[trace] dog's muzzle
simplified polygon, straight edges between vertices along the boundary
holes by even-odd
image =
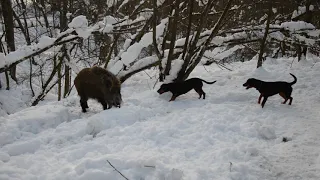
[[[157,91],[159,94],[163,94],[165,92],[163,90],[159,90]]]
[[[249,85],[247,85],[246,83],[242,85],[245,87],[247,88],[245,89],[253,88]]]

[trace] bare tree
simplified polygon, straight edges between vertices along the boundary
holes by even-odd
[[[163,57],[163,54],[161,54],[158,48],[157,40],[156,37],[156,33],[157,19],[159,16],[157,4],[157,0],[153,0],[153,17],[152,32],[153,32],[152,36],[153,46],[155,53],[156,54],[159,61],[160,62]],[[163,69],[162,65],[163,64],[159,63],[159,79],[161,83],[164,80]]]
[[[14,27],[13,12],[12,5],[10,0],[1,0],[2,11],[2,15],[4,20],[5,28],[5,36],[8,48],[8,52],[12,52],[15,51],[15,47],[14,32]],[[10,74],[11,78],[15,81],[17,81],[16,72],[16,66],[12,66],[10,69]]]
[[[197,47],[196,44],[198,43],[200,36],[200,32],[202,31],[203,27],[203,23],[199,25],[198,30],[195,37],[194,36],[193,41],[189,50],[188,55],[185,60],[180,71],[179,71],[177,79],[178,81],[185,80],[190,74],[198,64],[201,60],[205,52],[208,48],[211,43],[212,39],[217,35],[218,31],[222,28],[223,22],[224,21],[232,3],[232,0],[229,0],[226,5],[222,13],[212,29],[211,28],[211,32],[209,36],[201,47]],[[209,1],[203,14],[203,17],[208,13],[212,6],[213,1]]]
[[[266,27],[264,33],[264,35],[260,43],[260,49],[258,57],[257,68],[261,67],[263,62],[263,58],[264,58],[263,56],[265,48],[267,38],[269,31],[270,24],[272,13],[272,2],[269,0],[269,8],[267,16]]]
[[[170,40],[170,45],[169,52],[167,60],[165,69],[164,70],[164,75],[169,75],[169,71],[171,70],[171,64],[174,57],[173,58],[174,49],[176,41],[177,31],[177,24],[179,15],[179,11],[180,7],[179,8],[180,2],[180,0],[175,0],[175,3],[173,3],[173,18],[170,18],[169,25],[169,33],[171,37]]]
[[[68,3],[72,4],[67,0],[63,0],[65,1],[60,1],[60,30],[61,32],[65,31],[68,27],[68,22],[67,13],[69,8],[68,7]],[[71,87],[70,67],[69,66],[67,63],[64,63],[64,90],[63,97],[66,97]],[[62,60],[61,65],[64,60],[68,61],[68,58],[65,57],[68,56],[67,49],[66,45],[63,45],[62,49],[61,47],[62,55],[59,59],[61,62]],[[59,80],[59,97],[62,97],[61,96],[61,85],[62,87],[61,79],[61,74],[62,66],[59,66],[58,78]],[[59,99],[61,98],[57,98]]]

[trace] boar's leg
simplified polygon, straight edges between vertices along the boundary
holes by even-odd
[[[112,103],[107,101],[108,108],[106,109],[108,109],[112,108],[113,104]]]
[[[86,112],[86,108],[89,108],[87,102],[88,99],[86,98],[81,97],[80,102],[81,108],[82,106],[82,112]]]
[[[109,109],[112,107],[108,106],[108,102],[107,104],[103,99],[98,99],[98,102],[102,104],[104,110]]]

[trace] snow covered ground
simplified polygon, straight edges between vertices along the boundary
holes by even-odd
[[[23,85],[20,86],[12,85],[14,82],[12,81],[11,87],[10,91],[4,90],[6,89],[5,78],[2,78],[1,75],[5,75],[3,73],[0,75],[0,79],[2,83],[2,87],[0,90],[0,117],[5,116],[8,114],[11,114],[23,109],[27,107],[26,102],[30,101],[31,93],[29,89]]]
[[[94,101],[89,101],[89,113],[82,114],[77,95],[72,96],[60,102],[52,102],[42,105],[25,109],[0,119],[0,179],[46,180],[120,180],[124,179],[108,162],[130,180],[213,180],[316,180],[320,179],[320,90],[319,76],[320,62],[307,61],[299,63],[295,62],[291,67],[292,59],[269,59],[264,64],[264,68],[256,69],[256,61],[241,63],[235,63],[228,65],[233,71],[222,70],[215,66],[205,67],[199,65],[190,77],[200,77],[208,81],[217,80],[213,85],[204,84],[204,90],[207,94],[207,98],[199,101],[197,93],[193,91],[179,97],[173,102],[168,102],[172,94],[157,95],[156,91],[160,84],[153,88],[156,79],[149,79],[158,72],[150,70],[136,75],[122,85],[122,94],[124,102],[123,107],[102,111],[101,105]],[[278,95],[269,98],[263,110],[257,103],[259,93],[254,89],[245,90],[242,84],[250,77],[273,81],[281,80],[290,82],[294,80],[288,73],[296,74],[298,81],[293,87],[293,106],[280,104],[284,100]],[[287,142],[283,142],[284,137]]]

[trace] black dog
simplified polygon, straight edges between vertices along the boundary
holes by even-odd
[[[199,100],[203,94],[203,99],[205,99],[205,93],[202,88],[203,84],[202,82],[204,82],[208,84],[212,84],[216,82],[217,81],[209,82],[208,82],[199,78],[192,78],[182,82],[170,83],[166,84],[162,84],[160,88],[157,92],[160,94],[170,91],[173,94],[170,100],[170,101],[174,101],[177,97],[188,92],[192,89],[194,89],[199,95]]]
[[[291,86],[297,82],[297,78],[292,74],[290,72],[290,75],[292,75],[294,79],[294,81],[290,83],[282,81],[272,82],[266,82],[256,79],[252,78],[248,79],[246,83],[245,83],[242,85],[248,89],[253,87],[255,88],[260,92],[260,96],[259,97],[258,102],[260,105],[261,98],[264,97],[264,98],[261,105],[262,105],[262,109],[263,108],[267,100],[267,98],[276,94],[278,94],[286,100],[281,104],[285,104],[289,98],[289,105],[291,105],[293,99],[291,96],[292,90],[293,90]]]

